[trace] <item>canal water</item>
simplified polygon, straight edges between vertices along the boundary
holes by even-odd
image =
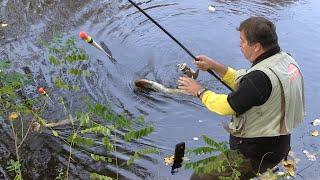
[[[34,0],[28,1],[12,0],[2,0],[0,6],[0,20],[10,25],[0,31],[0,59],[10,59],[17,69],[28,65],[35,74],[42,74],[45,82],[49,88],[53,86],[47,56],[37,44],[36,39],[49,39],[56,34],[62,34],[64,39],[76,35],[81,31],[86,31],[97,41],[103,41],[108,46],[118,63],[112,64],[105,55],[81,40],[75,42],[90,55],[89,70],[93,76],[82,79],[83,93],[77,96],[89,95],[92,100],[101,103],[111,102],[117,112],[127,111],[133,116],[143,115],[147,120],[153,122],[156,128],[155,132],[135,145],[122,144],[122,148],[132,151],[148,146],[160,148],[161,153],[141,159],[132,167],[124,167],[119,170],[122,179],[188,179],[192,172],[181,168],[177,174],[171,176],[170,167],[163,164],[163,157],[172,154],[176,143],[185,142],[187,149],[204,145],[201,140],[195,141],[194,138],[205,134],[219,141],[228,141],[228,134],[222,129],[222,124],[229,121],[230,117],[222,117],[210,112],[203,107],[198,99],[184,95],[168,95],[155,92],[144,92],[134,87],[134,80],[144,78],[155,81],[170,87],[176,87],[178,78],[181,74],[175,65],[185,62],[194,68],[191,57],[142,14],[125,0],[82,0],[77,1],[63,0]],[[176,0],[137,0],[138,5],[142,8],[164,27],[194,54],[205,54],[233,68],[247,68],[251,66],[243,56],[239,48],[239,33],[236,29],[240,22],[251,16],[262,16],[271,20],[276,24],[281,48],[292,55],[300,65],[305,78],[306,116],[303,125],[292,133],[292,149],[299,159],[297,179],[316,179],[320,177],[318,169],[320,165],[319,160],[312,162],[305,157],[302,151],[320,152],[320,138],[311,137],[310,131],[316,128],[309,123],[320,116],[319,102],[320,54],[319,44],[320,40],[320,1],[314,0],[190,0],[186,1]],[[88,179],[90,172],[101,172],[112,176],[116,171],[113,165],[90,164],[88,158],[80,151],[75,153],[78,158],[71,170],[75,179]],[[67,152],[54,138],[45,133],[33,137],[36,142],[31,142],[29,150],[35,149],[43,154],[60,155]],[[201,71],[198,79],[205,87],[220,93],[229,93],[227,89],[209,74]],[[30,167],[29,178],[39,179],[43,178],[50,179],[48,173],[37,171],[38,165],[31,159],[24,160]],[[55,169],[57,162],[44,157],[47,161],[47,167]],[[52,118],[59,116],[58,110],[47,114]],[[208,5],[214,5],[217,10],[211,13],[208,9]],[[71,95],[69,101],[78,99]]]

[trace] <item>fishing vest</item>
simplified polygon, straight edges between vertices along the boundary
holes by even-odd
[[[236,83],[240,82],[243,76],[255,70],[259,70],[265,73],[270,79],[272,86],[272,90],[269,99],[262,105],[258,106],[254,106],[244,113],[240,115],[234,115],[227,127],[228,131],[233,135],[239,137],[251,138],[252,137],[269,137],[273,136],[286,135],[291,133],[292,129],[296,127],[303,121],[305,109],[304,104],[304,84],[302,75],[299,66],[293,58],[284,52],[280,52],[260,62],[248,70],[239,70],[236,74]]]

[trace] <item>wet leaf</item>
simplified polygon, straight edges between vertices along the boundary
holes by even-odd
[[[107,157],[94,154],[91,154],[91,158],[96,161],[100,161],[109,162],[109,159],[111,159]]]
[[[82,130],[81,131],[82,134],[87,133],[100,133],[104,135],[105,136],[109,136],[110,134],[110,129],[107,128],[107,127],[100,125],[96,125],[95,127],[89,128]]]
[[[157,153],[158,155],[159,151],[159,150],[155,148],[146,148],[135,152],[133,156],[131,156],[127,162],[127,165],[131,165],[134,161],[138,159],[142,156],[149,154],[153,154]]]
[[[39,131],[41,126],[40,123],[36,122],[34,122],[31,124],[31,128],[32,132],[38,132]]]
[[[213,5],[209,5],[208,8],[209,12],[215,12],[216,10],[215,6],[212,4]]]
[[[90,176],[90,180],[113,180],[113,178],[106,176],[95,173],[91,173]]]
[[[174,160],[174,155],[170,155],[172,156],[168,156],[164,158],[164,162],[166,166],[167,165],[168,166],[173,164]]]
[[[147,136],[153,132],[154,131],[154,127],[147,127],[136,131],[135,130],[129,131],[129,132],[125,134],[125,140],[128,141],[129,141],[141,138]]]
[[[311,135],[316,137],[319,136],[319,131],[317,130],[313,130],[311,133]]]
[[[54,83],[58,88],[66,90],[69,90],[70,88],[67,82],[64,81],[58,77],[55,77],[54,79]]]
[[[59,135],[59,133],[57,131],[53,130],[52,129],[52,134],[56,137],[60,136]]]
[[[19,117],[19,113],[15,112],[13,112],[9,114],[8,118],[11,122],[12,121],[18,118]]]
[[[86,125],[90,123],[90,117],[88,113],[82,113],[79,119],[80,119],[80,126],[82,126]]]
[[[103,137],[102,140],[104,147],[109,150],[114,150],[114,145],[111,143],[109,138],[107,137]]]
[[[295,176],[296,164],[297,163],[293,160],[283,160],[282,163],[284,168],[289,175],[293,177]]]
[[[315,126],[316,126],[320,125],[320,119],[316,119],[311,123]]]
[[[310,161],[316,161],[316,157],[315,154],[312,154],[310,153],[306,150],[303,151],[303,152],[307,157]]]

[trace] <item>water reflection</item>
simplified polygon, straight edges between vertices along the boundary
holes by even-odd
[[[222,12],[222,15],[229,14],[229,13],[238,15],[255,16],[262,16],[270,19],[277,20],[279,16],[279,10],[286,8],[291,5],[295,4],[299,2],[299,0],[254,0],[250,1],[242,0],[220,0],[216,1],[218,9],[217,7],[217,12],[220,13]]]

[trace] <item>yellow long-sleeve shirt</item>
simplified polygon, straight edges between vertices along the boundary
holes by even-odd
[[[220,115],[226,116],[229,115],[233,115],[237,113],[231,108],[231,107],[227,100],[228,95],[224,94],[218,94],[212,91],[206,91],[203,95],[201,100],[202,102],[209,110],[214,112]],[[236,89],[235,76],[236,71],[233,69],[229,67],[226,73],[222,79],[222,81],[229,85],[232,89]]]

